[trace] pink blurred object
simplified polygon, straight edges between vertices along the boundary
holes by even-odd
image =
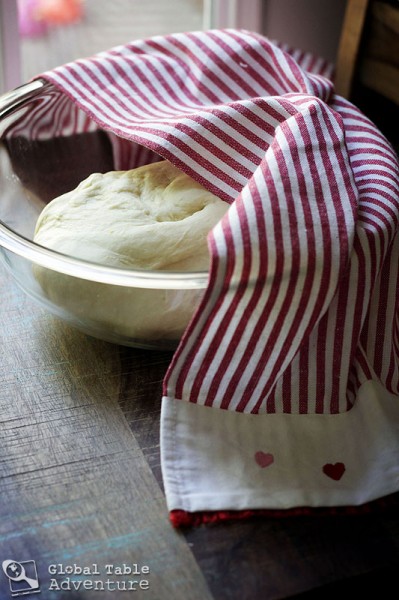
[[[47,25],[41,17],[40,18],[39,12],[40,0],[18,0],[18,10],[19,32],[21,36],[28,37],[35,37],[43,35],[47,32]]]
[[[43,35],[47,32],[49,26],[58,25],[63,25],[79,21],[83,15],[83,0],[18,0],[19,24],[19,29],[21,36],[32,37]]]

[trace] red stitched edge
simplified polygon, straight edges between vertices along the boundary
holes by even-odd
[[[284,510],[266,509],[261,509],[237,511],[232,510],[228,511],[213,511],[191,512],[180,510],[174,510],[169,513],[170,521],[175,528],[192,527],[197,527],[204,524],[212,524],[230,521],[248,519],[254,517],[265,517],[274,518],[302,516],[328,516],[363,515],[399,507],[399,493],[393,494],[359,506],[325,507],[298,507]]]

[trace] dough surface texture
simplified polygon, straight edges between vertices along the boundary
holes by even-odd
[[[207,234],[226,212],[229,206],[166,160],[128,171],[114,171],[103,174],[93,173],[75,189],[53,200],[45,207],[37,221],[34,239],[36,243],[71,256],[100,264],[119,268],[185,272],[209,270],[209,254],[207,244]],[[130,288],[93,282],[64,275],[36,265],[35,276],[45,295],[50,301],[89,325],[94,330],[100,327],[109,332],[109,337],[121,335],[140,340],[179,339],[187,325],[204,290],[174,290]]]

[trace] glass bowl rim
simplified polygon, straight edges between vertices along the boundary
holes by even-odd
[[[163,271],[152,271],[140,269],[125,269],[107,266],[72,257],[47,248],[32,241],[17,233],[0,220],[0,246],[36,264],[64,274],[92,281],[128,287],[136,287],[158,289],[199,289],[207,287],[209,276],[208,271],[187,272]],[[0,96],[0,119],[7,114],[51,85],[43,79],[37,79],[20,86]]]

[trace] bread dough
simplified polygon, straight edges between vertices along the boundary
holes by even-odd
[[[51,201],[42,212],[37,222],[34,241],[39,244],[76,258],[118,268],[166,271],[204,271],[209,269],[209,256],[206,237],[208,233],[227,211],[228,205],[167,161],[162,161],[131,170],[92,174],[75,189]],[[54,304],[72,314],[96,333],[96,329],[107,335],[97,334],[104,339],[121,336],[132,340],[179,339],[186,327],[202,294],[202,290],[174,290],[131,288],[99,283],[72,277],[36,266],[35,276],[47,298]]]

